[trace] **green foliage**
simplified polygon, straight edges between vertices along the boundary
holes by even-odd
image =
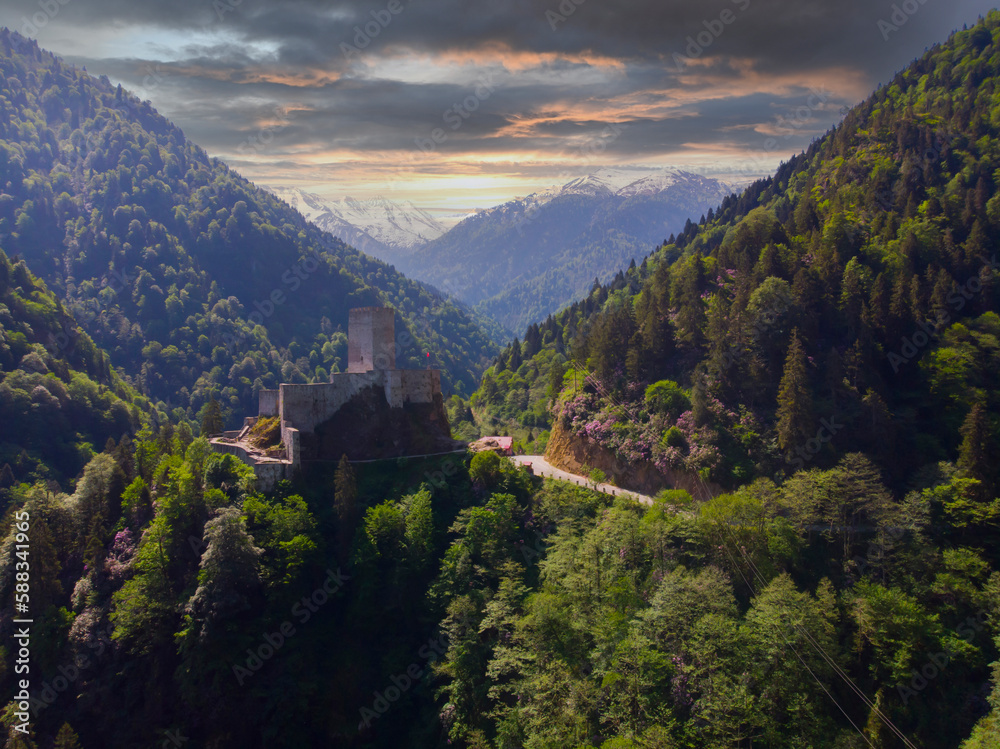
[[[644,400],[648,408],[652,411],[671,415],[675,418],[685,411],[689,410],[691,406],[690,393],[679,386],[676,382],[669,380],[662,380],[647,387],[645,391]]]
[[[495,486],[499,480],[501,460],[500,456],[494,451],[482,451],[474,455],[471,461],[469,473],[472,480],[486,486]]]
[[[281,441],[281,428],[280,419],[277,416],[273,417],[259,417],[249,432],[248,439],[252,445],[260,449],[266,449],[277,446]]]
[[[918,747],[994,746],[999,706],[996,615],[1000,589],[995,481],[997,320],[995,274],[977,259],[990,248],[998,119],[992,115],[1000,14],[994,13],[904,70],[823,139],[637,267],[508,347],[491,369],[471,407],[525,424],[555,402],[554,429],[590,431],[635,464],[673,453],[688,470],[712,470],[729,488],[702,502],[675,488],[648,506],[552,481],[539,482],[499,456],[476,456],[442,486],[419,486],[427,463],[402,461],[358,467],[356,507],[366,508],[347,575],[337,575],[330,488],[344,494],[347,472],[318,469],[264,497],[254,491],[248,468],[157,414],[128,441],[78,441],[71,496],[11,465],[0,567],[0,600],[12,602],[17,570],[15,512],[31,514],[33,639],[41,679],[91,649],[93,661],[21,745],[51,746],[67,720],[103,746],[153,746],[166,720],[205,745],[330,745],[500,747],[789,747],[817,749],[893,745],[883,715]],[[138,152],[115,139],[118,116],[82,96],[76,116],[112,138],[75,152],[102,181],[92,219],[143,252],[147,270],[121,314],[144,331],[185,306],[203,281],[160,228],[154,194],[143,216],[116,196],[151,189],[128,165],[182,170],[198,197],[170,208],[199,212],[213,251],[234,247],[239,234],[259,263],[254,226],[276,212],[233,179],[226,199],[174,130],[147,137]],[[3,322],[1,393],[29,429],[55,407],[36,387],[91,409],[116,384],[105,360],[79,336],[78,361],[48,355],[20,320],[43,322],[48,304],[23,265],[5,262],[0,273],[20,310]],[[214,339],[234,319],[233,302],[219,290],[210,312],[189,312],[206,332],[143,341],[144,355],[179,383],[208,358],[218,370],[198,392],[219,392],[226,410],[243,396],[219,388],[233,364]],[[0,164],[14,189],[45,183],[11,162],[46,175],[62,138],[38,114],[19,143],[0,143]],[[87,83],[31,48],[7,63],[5,89],[25,99]],[[647,407],[646,390],[666,379],[690,390],[690,413]],[[777,450],[781,432],[823,442],[793,475]],[[888,356],[942,309],[952,318],[902,365]],[[33,241],[52,226],[34,198],[11,223]],[[400,694],[376,726],[358,726],[358,709],[388,695],[388,684]],[[982,287],[959,311],[948,295],[974,276]],[[97,260],[83,213],[82,258],[69,259],[75,271]],[[273,651],[249,677],[233,671],[266,643]],[[801,429],[808,400],[830,439]],[[195,273],[169,293],[167,261]],[[141,386],[154,393],[171,383],[153,366]],[[13,723],[13,683],[6,679],[4,726]],[[126,710],[93,710],[95,693]],[[246,354],[235,374],[254,384]],[[675,427],[682,443],[653,446]],[[184,420],[202,405],[190,390]],[[4,675],[13,672],[12,650],[3,648]],[[75,294],[95,294],[82,272]],[[297,630],[274,646],[284,622]]]
[[[319,550],[316,520],[303,498],[297,495],[271,499],[253,494],[244,500],[242,513],[245,520],[247,529],[263,550],[261,561],[265,580],[269,583],[286,586],[295,582],[304,568],[314,561]]]
[[[316,228],[287,205],[210,157],[144,101],[39,49],[36,44],[5,28],[0,39],[0,95],[5,103],[0,138],[0,230],[6,251],[34,267],[96,343],[154,402],[174,404],[193,422],[213,396],[218,399],[223,424],[239,424],[241,413],[255,413],[258,391],[285,382],[327,381],[329,371],[346,369],[346,329],[350,307],[384,305],[397,309],[397,365],[420,367],[427,351],[433,352],[446,389],[469,392],[497,347],[476,320],[446,299]],[[49,316],[41,332],[93,359],[93,343],[79,339],[75,326],[57,328],[66,311],[48,312],[44,299],[25,299],[24,310],[3,302],[19,318]],[[8,371],[6,356],[24,356],[21,330],[0,338],[0,367]],[[23,285],[17,272],[7,266],[0,274],[2,287]],[[101,360],[90,378],[106,384],[109,362]],[[202,433],[215,433],[223,428],[214,419]]]
[[[0,249],[0,423],[18,426],[0,435],[0,464],[7,465],[15,480],[54,480],[64,484],[78,475],[95,452],[94,448],[139,428],[143,413],[151,408],[111,367],[105,354],[99,350],[42,282],[30,274],[22,260],[13,264]]]
[[[56,735],[53,749],[82,749],[77,734],[68,723],[64,723]]]
[[[259,561],[264,551],[254,546],[254,540],[248,534],[244,519],[236,507],[226,507],[205,524],[203,539],[206,547],[199,564],[198,587],[188,602],[186,610],[192,621],[200,624],[199,635],[204,640],[220,620],[249,608],[249,597],[260,583]]]
[[[999,120],[992,115],[999,72],[993,42],[972,44],[971,36],[992,37],[999,17],[991,13],[974,29],[930,50],[852,110],[836,128],[738,195],[727,197],[716,211],[652,252],[641,264],[609,282],[595,284],[588,294],[528,332],[542,347],[516,342],[523,361],[515,370],[513,344],[486,375],[472,402],[489,424],[500,404],[509,404],[504,427],[528,425],[523,415],[555,403],[550,423],[573,440],[583,436],[612,452],[622,464],[651,463],[665,475],[697,473],[730,490],[752,479],[815,465],[826,468],[851,450],[869,454],[899,491],[925,465],[951,459],[980,482],[981,502],[996,498],[1000,447],[1000,391],[992,374],[1000,364],[1000,269],[995,265]],[[525,387],[547,359],[566,356],[579,378],[550,367],[545,392]],[[689,394],[691,417],[684,417],[684,401],[668,405],[653,395],[675,391],[666,381]]]
[[[788,351],[778,396],[777,424],[778,444],[783,451],[790,451],[796,446],[805,444],[812,435],[811,431],[814,426],[811,395],[806,368],[805,354],[797,332],[793,331],[791,344]]]
[[[220,404],[212,394],[200,411],[200,433],[204,436],[220,435],[224,429],[224,420]]]

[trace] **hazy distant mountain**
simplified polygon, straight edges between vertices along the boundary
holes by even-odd
[[[680,232],[688,219],[696,221],[733,191],[730,184],[673,168],[654,170],[606,169],[475,214],[399,262],[406,273],[426,281],[493,316],[514,333],[585,294],[596,277],[606,281],[634,258],[645,256],[672,233]]]
[[[439,223],[429,214],[408,201],[400,203],[381,197],[361,201],[346,197],[338,201],[332,201],[297,188],[268,188],[269,191],[287,202],[313,223],[356,248],[386,262],[394,263],[445,233],[446,227]]]
[[[323,382],[346,362],[348,311],[357,306],[392,306],[397,310],[396,331],[408,330],[410,341],[397,347],[397,364],[410,367],[422,365],[429,352],[440,363],[446,388],[472,388],[496,347],[466,311],[320,229],[276,197],[240,177],[187,139],[181,130],[107,78],[93,78],[58,59],[18,35],[0,27],[0,100],[5,108],[0,124],[0,249],[28,264],[137,390],[160,407],[163,422],[178,407],[190,418],[215,394],[231,423],[239,423],[244,413],[256,413],[258,391],[285,383]],[[10,346],[5,304],[0,304],[0,378],[10,370],[2,355]],[[0,471],[7,461],[0,444]]]

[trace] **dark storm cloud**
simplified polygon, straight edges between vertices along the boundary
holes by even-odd
[[[176,0],[155,3],[115,0],[6,0],[0,20],[18,30],[42,13],[41,39],[68,39],[72,50],[53,50],[127,85],[181,125],[190,137],[223,157],[247,155],[246,144],[265,131],[268,141],[254,146],[253,155],[293,164],[303,153],[415,151],[438,128],[448,136],[433,149],[440,154],[573,153],[613,122],[627,125],[607,146],[608,157],[640,161],[703,149],[737,160],[799,149],[837,120],[839,108],[858,99],[930,45],[990,7],[985,1],[777,0],[551,0],[533,3],[526,0],[390,0],[352,1]],[[479,75],[493,76],[489,97],[476,97],[474,110],[454,110],[473,100]],[[427,59],[440,61],[425,72],[411,67]],[[394,60],[408,60],[405,74],[391,67]]]
[[[502,43],[516,50],[562,52],[593,50],[616,57],[649,59],[684,51],[688,38],[718,27],[718,19],[726,12],[736,17],[711,44],[711,52],[756,58],[766,70],[849,61],[877,73],[900,67],[900,47],[915,54],[929,41],[942,39],[949,31],[992,7],[981,1],[910,0],[917,9],[887,42],[876,24],[892,17],[894,3],[868,0],[733,0],[666,2],[660,0],[601,0],[530,2],[523,0],[488,0],[480,3],[457,0],[399,0],[402,9],[380,33],[374,44],[401,44],[431,52],[453,49],[476,50],[489,43]],[[59,11],[60,21],[97,28],[116,22],[138,26],[152,25],[181,31],[224,27],[248,41],[277,43],[279,61],[291,64],[316,64],[341,60],[340,42],[351,42],[354,25],[363,25],[385,10],[387,2],[292,1],[276,3],[263,0],[177,0],[143,4],[131,0],[69,1]],[[8,16],[30,16],[40,5],[30,0],[13,0]]]

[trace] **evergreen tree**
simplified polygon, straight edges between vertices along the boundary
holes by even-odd
[[[680,271],[679,275],[675,277],[674,283],[675,291],[670,295],[677,300],[678,308],[676,321],[678,330],[678,339],[690,349],[700,350],[705,341],[706,310],[702,295],[706,287],[704,260],[700,253],[696,253]]]
[[[334,506],[336,513],[341,523],[349,523],[354,516],[356,511],[357,493],[356,474],[345,453],[343,454],[335,471],[334,482],[335,495]]]
[[[790,344],[779,389],[777,417],[778,445],[780,449],[787,452],[797,446],[802,445],[811,437],[814,423],[812,397],[808,380],[806,355],[798,335],[798,330],[794,329]]]
[[[201,414],[201,435],[206,437],[212,435],[221,434],[224,429],[224,422],[221,407],[219,403],[215,398],[213,393],[202,409]]]
[[[55,737],[55,742],[52,749],[81,749],[81,745],[77,734],[68,723],[64,723]]]
[[[522,355],[521,346],[520,342],[516,337],[511,345],[510,354],[507,367],[511,372],[516,372],[523,362]]]
[[[694,374],[691,396],[691,407],[693,420],[696,426],[703,426],[707,424],[711,421],[712,415],[708,405],[708,392],[707,375],[705,371],[704,365],[699,365]]]
[[[982,499],[989,499],[993,494],[993,477],[995,473],[995,461],[993,456],[991,427],[989,415],[985,405],[980,401],[973,406],[966,418],[961,429],[962,440],[958,464],[967,476],[981,482]]]

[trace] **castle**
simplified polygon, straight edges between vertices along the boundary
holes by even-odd
[[[259,391],[258,416],[246,418],[242,430],[226,432],[210,441],[216,451],[232,453],[254,468],[259,488],[269,490],[281,479],[289,478],[306,462],[334,462],[345,454],[353,461],[442,452],[459,446],[452,440],[440,387],[440,370],[397,370],[393,308],[369,307],[351,309],[349,315],[347,372],[332,374],[328,384],[281,384],[277,390]],[[261,449],[248,441],[257,421],[275,417],[280,425],[280,445]]]

